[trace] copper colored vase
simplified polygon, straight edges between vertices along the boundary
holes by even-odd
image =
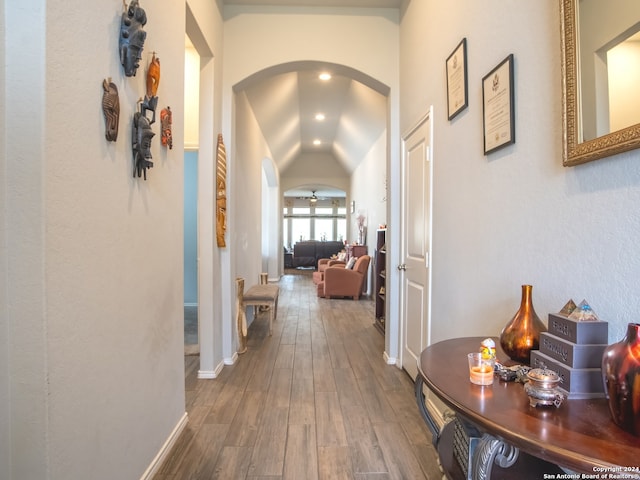
[[[503,329],[500,336],[500,343],[503,350],[512,360],[522,363],[529,364],[531,350],[538,349],[539,345],[540,333],[547,330],[535,311],[532,302],[532,285],[522,285],[522,296],[520,308],[513,318]]]
[[[635,435],[640,436],[640,323],[629,323],[626,336],[619,342],[608,346],[604,351],[602,363],[602,371],[605,394],[607,396],[611,415],[614,422],[623,429]]]

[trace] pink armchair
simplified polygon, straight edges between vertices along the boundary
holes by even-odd
[[[325,269],[331,266],[340,265],[344,267],[347,263],[344,261],[332,259],[328,259],[319,259],[318,263],[318,267],[317,271],[313,272],[313,281],[316,285],[323,281],[324,277],[324,273]]]
[[[357,259],[353,269],[347,269],[339,265],[327,267],[324,272],[324,280],[317,284],[317,292],[318,296],[323,298],[340,297],[351,297],[357,301],[361,296],[371,257],[366,254]]]

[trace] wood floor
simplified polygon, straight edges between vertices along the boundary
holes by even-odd
[[[239,357],[235,365],[225,367],[217,379],[197,380],[198,356],[186,356],[186,405],[189,423],[153,480],[212,479],[272,479],[312,480],[339,479],[370,480],[404,479],[439,479],[443,477],[438,465],[430,434],[419,414],[413,395],[413,384],[405,372],[383,361],[384,338],[373,325],[373,302],[365,299],[360,301],[318,299],[309,272],[283,276],[281,280],[278,313],[272,338],[268,336],[268,313],[261,313],[249,330],[248,352]]]

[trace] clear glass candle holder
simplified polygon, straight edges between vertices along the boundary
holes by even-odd
[[[477,352],[468,354],[469,374],[469,378],[472,383],[479,385],[489,385],[493,384],[494,378],[494,365],[495,359],[491,358],[489,359],[483,358],[481,353]]]

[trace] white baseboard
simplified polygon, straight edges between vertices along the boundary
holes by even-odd
[[[223,361],[216,366],[214,370],[210,371],[204,370],[199,370],[198,373],[197,377],[200,379],[212,379],[217,378],[217,377],[222,370],[224,365]]]
[[[227,365],[234,365],[235,363],[238,359],[238,354],[239,353],[235,352],[234,353],[230,358],[226,358],[224,361],[224,364]]]
[[[160,468],[170,452],[182,432],[188,423],[188,414],[185,412],[151,463],[141,477],[141,480],[151,480]]]
[[[425,393],[426,396],[425,405],[431,416],[437,425],[440,432],[448,422],[455,417],[455,412],[441,401],[437,396],[426,387],[425,388],[426,392]]]
[[[396,365],[397,363],[397,358],[389,356],[386,351],[384,352],[383,353],[383,357],[386,363],[390,365]]]

